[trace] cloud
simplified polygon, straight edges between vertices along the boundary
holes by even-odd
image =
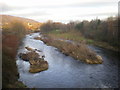
[[[25,6],[18,5],[18,6],[6,4],[7,3],[0,3],[0,7],[2,8],[2,12],[14,11],[17,10],[15,11],[19,10],[32,9],[57,9],[61,8],[59,9],[70,8],[95,8],[107,6],[107,7],[110,6],[112,7],[113,6],[117,5],[117,3],[113,1],[105,1],[107,2],[100,0],[102,1],[96,1],[92,2],[94,1],[89,2],[91,1],[87,2],[76,2],[72,3],[68,2],[69,3],[57,4],[59,3],[55,4],[51,4],[53,3],[47,4],[47,3],[42,5],[40,2],[40,4],[38,3],[39,4],[34,4],[34,3],[30,5],[28,4]]]
[[[4,12],[12,10],[12,7],[11,7],[4,3],[0,3],[0,7],[2,10],[2,12]]]
[[[4,0],[3,3],[0,3],[0,8],[2,8],[2,14],[5,14],[18,16],[22,17],[31,18],[36,20],[45,21],[51,19],[55,21],[61,21],[66,22],[70,20],[77,20],[83,18],[81,19],[86,19],[93,18],[98,16],[99,17],[109,16],[116,15],[118,10],[116,9],[118,8],[117,3],[118,5],[117,0]]]
[[[120,2],[119,0],[118,7],[118,16],[120,16]]]
[[[42,11],[37,11],[33,12],[27,13],[22,13],[18,15],[25,16],[27,17],[28,16],[44,16],[51,15],[49,13]]]
[[[117,15],[117,13],[115,12],[107,12],[105,13],[97,13],[85,14],[75,15],[79,17],[88,16],[110,16]]]
[[[6,12],[10,11],[21,10],[28,8],[30,7],[24,7],[16,6],[12,6],[5,3],[0,3],[0,7],[2,10],[2,12]]]
[[[103,1],[96,1],[92,2],[79,2],[75,3],[75,2],[73,3],[69,3],[69,2],[65,4],[60,4],[52,5],[52,4],[40,6],[40,5],[33,6],[36,8],[52,8],[50,9],[55,8],[78,8],[78,7],[82,8],[83,7],[84,8],[89,7],[87,8],[92,7],[97,8],[98,7],[109,6],[113,6],[117,5],[117,3],[113,1],[105,1],[107,2]]]
[[[96,2],[87,2],[75,3],[67,5],[67,7],[93,7],[97,8],[97,7],[110,6],[117,5],[117,3],[115,2],[111,2],[107,1],[109,2],[105,2],[101,1],[103,2],[99,1],[94,1]]]

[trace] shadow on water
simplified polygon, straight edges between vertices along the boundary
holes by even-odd
[[[51,46],[48,46],[42,42],[43,41],[33,39],[34,37],[39,36],[39,33],[35,33],[31,35],[27,35],[25,39],[23,41],[24,45],[20,47],[18,53],[23,52],[27,52],[24,47],[27,46],[32,47],[30,48],[35,48],[42,51],[43,52],[39,54],[44,54],[45,56],[45,60],[47,60],[49,64],[49,69],[40,73],[32,74],[28,72],[29,68],[29,63],[21,60],[21,59],[17,57],[17,61],[16,61],[20,75],[20,76],[19,80],[29,87],[34,88],[32,87],[39,88],[117,88],[118,86],[118,58],[111,54],[107,53],[104,49],[93,46],[87,46],[97,52],[97,54],[101,55],[104,61],[103,64],[99,64],[93,65],[82,63],[81,61],[75,60],[72,58],[68,56],[66,56],[60,52],[55,48]]]

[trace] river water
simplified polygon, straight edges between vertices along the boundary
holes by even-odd
[[[93,46],[87,46],[90,48],[94,50],[97,54],[101,55],[104,61],[103,64],[98,64],[94,65],[86,64],[80,61],[76,60],[75,61],[72,57],[66,56],[57,50],[58,49],[51,46],[48,46],[42,42],[43,41],[32,39],[35,37],[41,36],[38,34],[40,33],[34,33],[30,35],[26,35],[25,39],[23,41],[23,45],[19,47],[18,54],[28,52],[25,48],[27,46],[31,48],[40,50],[43,52],[37,52],[41,55],[45,55],[45,60],[48,61],[49,67],[49,69],[48,70],[33,74],[28,72],[30,64],[28,62],[21,60],[17,55],[17,60],[16,62],[18,67],[18,71],[20,75],[19,80],[20,81],[22,81],[27,87],[32,88],[117,88],[118,86],[118,58],[115,57],[110,54],[106,53],[107,52],[103,49]]]

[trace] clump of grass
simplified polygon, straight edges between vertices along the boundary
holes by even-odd
[[[93,44],[94,42],[94,41],[90,39],[86,39],[86,42],[89,44]]]

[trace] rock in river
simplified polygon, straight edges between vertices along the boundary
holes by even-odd
[[[26,47],[25,48],[29,51],[34,51],[32,48]]]
[[[20,53],[19,56],[22,60],[26,61],[33,60],[37,60],[39,58],[39,54],[34,51],[26,53]]]
[[[96,60],[94,60],[86,59],[85,62],[89,64],[102,64],[103,62],[103,60],[101,56],[97,55],[96,56]]]
[[[27,61],[29,61],[30,65],[30,67],[29,72],[34,73],[35,73],[49,69],[48,68],[48,62],[43,59],[45,58],[38,58],[40,57],[39,54],[34,51],[30,51],[32,52],[29,52],[25,54],[24,53],[20,53],[19,56],[22,60]]]
[[[48,69],[48,62],[44,60],[39,60],[38,62],[34,62],[34,64],[30,65],[30,69],[29,72],[34,73],[46,70]],[[37,61],[37,60],[36,59],[36,61]]]
[[[28,54],[20,53],[19,56],[22,60],[27,61],[29,61],[29,59],[27,55]]]

